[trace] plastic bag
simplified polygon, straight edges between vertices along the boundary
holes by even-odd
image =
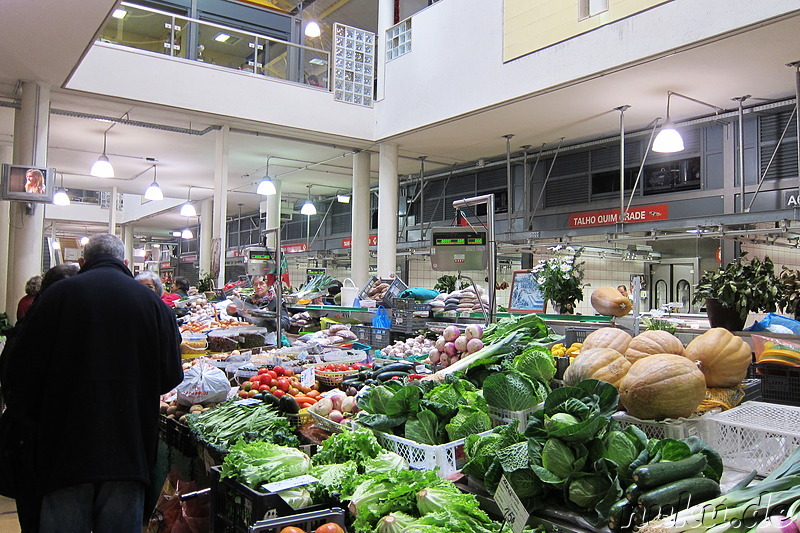
[[[746,329],[748,331],[768,331],[774,333],[796,334],[800,334],[800,322],[774,313],[769,313],[764,319],[753,324],[753,325]]]
[[[752,335],[754,350],[756,357],[756,362],[760,363],[791,366],[796,367],[800,367],[800,343],[785,339],[780,339],[757,335]]]
[[[376,328],[387,328],[387,329],[391,327],[391,319],[387,316],[385,306],[378,306],[376,316],[372,320],[372,326]]]
[[[218,403],[225,400],[232,387],[226,375],[222,370],[203,361],[185,371],[183,382],[176,388],[178,404],[189,406],[196,404]]]
[[[144,529],[144,533],[207,533],[209,528],[209,515],[210,499],[209,494],[201,494],[185,501],[181,501],[180,495],[188,494],[198,489],[198,482],[182,480],[177,470],[173,469],[169,474],[162,488],[161,493],[147,525]]]

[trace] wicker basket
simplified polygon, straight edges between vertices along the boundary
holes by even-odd
[[[347,378],[358,374],[358,370],[336,371],[325,371],[319,369],[330,364],[326,362],[306,365],[306,368],[314,368],[315,379],[321,384],[332,387],[337,387]],[[336,363],[350,364],[359,361],[354,361],[343,360]]]

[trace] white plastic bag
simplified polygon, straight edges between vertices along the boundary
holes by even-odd
[[[185,406],[197,404],[219,403],[225,401],[231,388],[230,383],[224,371],[203,361],[185,371],[182,383],[176,388],[178,403]]]

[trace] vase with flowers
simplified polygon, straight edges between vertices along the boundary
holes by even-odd
[[[575,312],[576,303],[583,300],[583,289],[590,285],[584,283],[584,262],[577,262],[581,250],[576,250],[569,246],[558,245],[548,249],[554,254],[551,258],[539,260],[538,265],[531,270],[537,277],[537,281],[544,298],[551,301],[556,311],[561,314],[570,314]]]

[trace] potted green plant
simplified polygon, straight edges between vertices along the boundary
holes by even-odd
[[[773,261],[767,255],[762,262],[757,258],[746,261],[746,252],[724,267],[714,271],[704,271],[695,289],[693,303],[705,302],[710,324],[714,327],[723,327],[732,331],[740,331],[744,326],[749,312],[775,312],[781,301],[779,282],[775,274]]]
[[[779,304],[784,313],[793,317],[797,320],[800,313],[800,272],[795,269],[791,269],[784,265],[778,276],[779,290]]]
[[[214,294],[213,290],[214,286],[214,278],[211,273],[201,274],[197,284],[197,290],[200,292],[205,293],[206,297],[209,299],[213,298]]]
[[[577,263],[580,252],[569,246],[565,247],[558,245],[549,249],[554,254],[552,258],[539,260],[538,265],[531,270],[537,277],[537,282],[544,298],[552,302],[556,312],[562,314],[574,314],[576,303],[583,300],[583,289],[590,284],[583,284],[584,273],[583,262]]]

